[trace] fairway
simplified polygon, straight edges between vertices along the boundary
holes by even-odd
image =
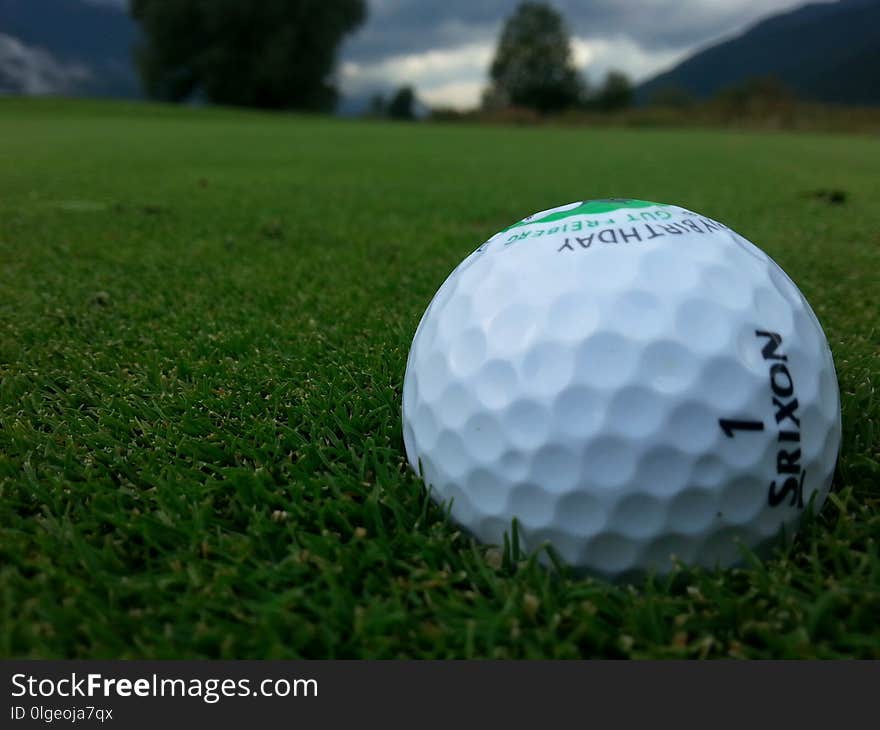
[[[470,126],[373,122],[129,104],[0,99],[0,656],[41,658],[306,658],[880,657],[880,397],[880,140],[869,137],[695,130]],[[579,199],[626,197],[680,204],[722,221],[767,251],[792,277],[817,312],[834,355],[842,398],[843,442],[831,498],[783,555],[728,572],[686,571],[631,587],[546,571],[533,558],[477,545],[448,521],[405,465],[399,402],[407,354],[418,320],[437,288],[462,258],[494,233],[527,214]]]

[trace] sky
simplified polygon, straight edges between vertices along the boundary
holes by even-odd
[[[503,20],[511,14],[520,0],[369,0],[370,20],[343,45],[338,73],[342,93],[357,96],[405,84],[413,84],[420,99],[430,105],[465,108],[477,105],[486,82],[487,72]],[[620,69],[638,82],[670,67],[704,45],[739,32],[763,17],[804,4],[804,0],[555,0],[549,3],[562,13],[570,30],[575,64],[591,82],[598,82],[609,69]]]
[[[360,98],[407,84],[414,86],[420,99],[430,105],[463,108],[475,106],[486,83],[487,73],[501,26],[520,0],[368,0],[369,14],[366,24],[344,42],[336,75],[343,95]],[[570,30],[575,64],[591,82],[598,82],[610,68],[621,70],[638,82],[668,68],[701,47],[741,31],[763,17],[804,4],[805,0],[551,0],[550,4],[562,13]],[[96,4],[125,6],[128,0],[82,0]]]

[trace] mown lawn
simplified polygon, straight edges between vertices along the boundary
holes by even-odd
[[[880,143],[876,138],[699,131],[521,128],[388,124],[223,111],[72,102],[4,100],[0,110],[0,656],[104,658],[273,657],[880,657],[880,400],[873,385],[880,371]],[[616,195],[677,203],[722,220],[767,250],[794,278],[820,317],[835,356],[843,402],[843,446],[832,499],[786,554],[730,573],[681,573],[638,586],[617,586],[561,575],[476,545],[446,521],[405,467],[399,407],[406,353],[418,320],[437,287],[461,258],[495,231],[528,213],[573,200]]]

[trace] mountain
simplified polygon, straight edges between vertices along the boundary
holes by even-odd
[[[880,0],[839,0],[832,3],[811,4],[765,19],[741,35],[698,52],[672,69],[645,82],[637,90],[637,99],[645,101],[658,91],[671,88],[683,89],[700,98],[708,97],[722,89],[753,77],[773,75],[804,99],[833,103],[880,105]]]
[[[80,0],[0,0],[0,93],[54,94],[130,97],[140,95],[139,84],[133,64],[132,49],[138,38],[138,30],[121,3]]]

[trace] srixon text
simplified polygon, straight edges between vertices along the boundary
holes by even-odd
[[[776,456],[776,473],[768,488],[768,505],[775,507],[781,504],[803,508],[803,487],[805,476],[801,458],[801,427],[794,381],[788,365],[788,358],[784,351],[782,338],[778,333],[756,329],[755,334],[768,370],[769,392],[768,397],[772,405],[773,421],[769,426],[776,431],[778,446]],[[727,437],[734,438],[737,432],[765,431],[767,427],[763,420],[735,419],[719,419],[719,425]]]

